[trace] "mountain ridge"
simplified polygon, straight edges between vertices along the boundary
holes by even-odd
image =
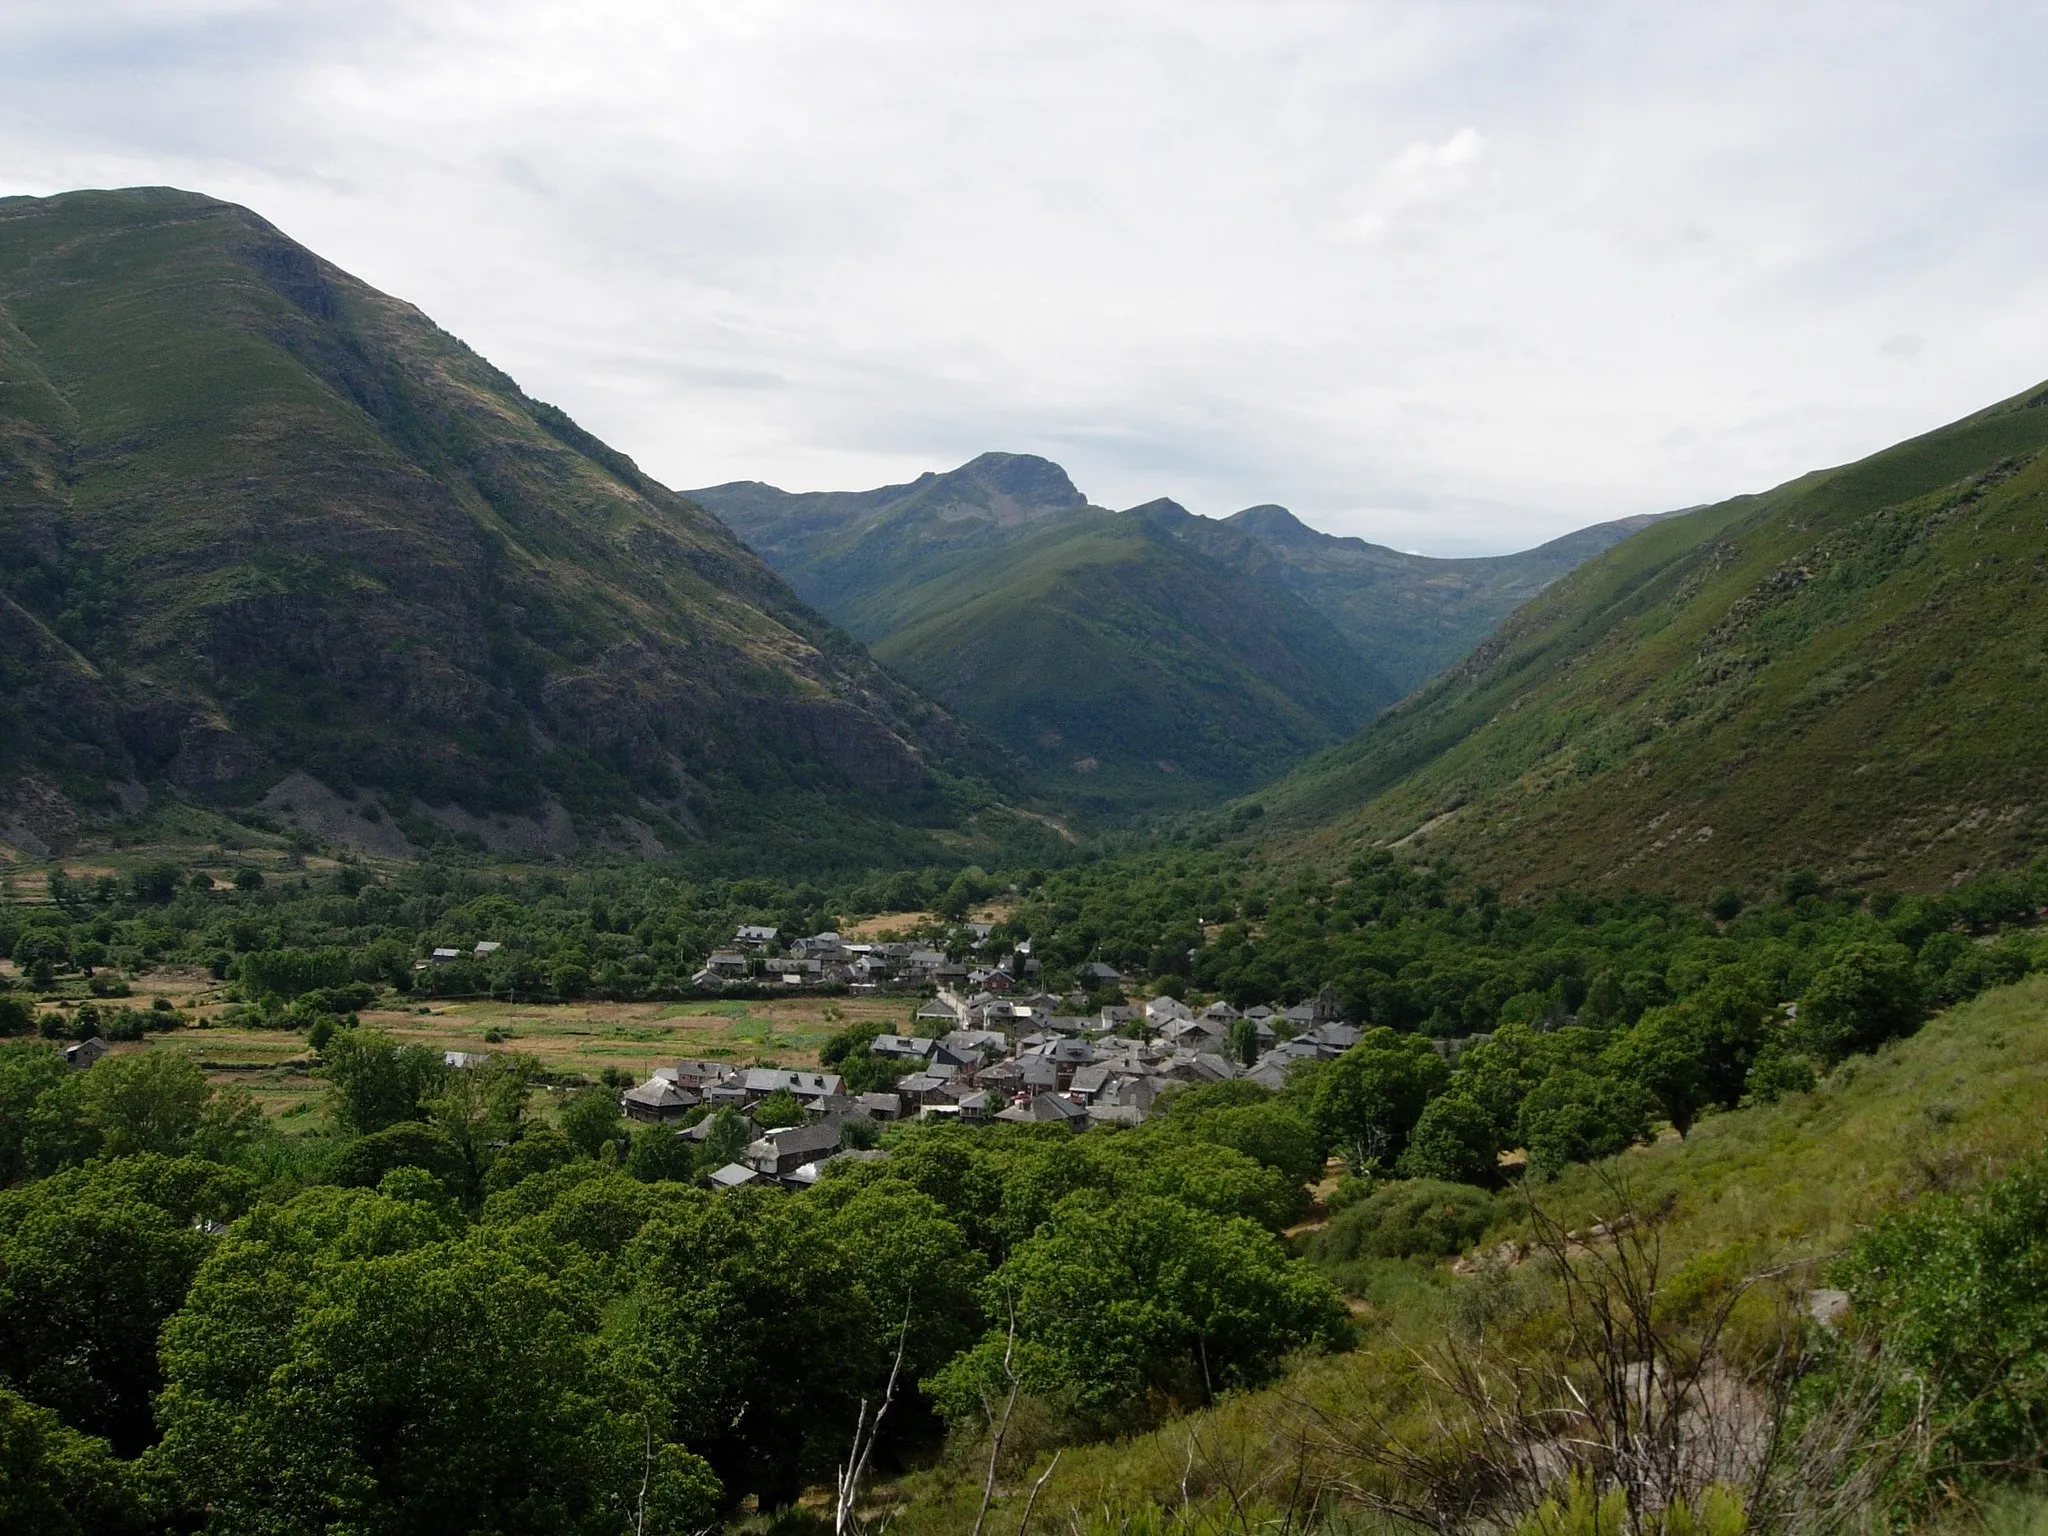
[[[247,804],[292,771],[310,772],[368,818],[454,804],[480,816],[541,816],[553,804],[592,819],[586,846],[622,819],[628,844],[718,842],[743,824],[771,844],[888,844],[905,825],[941,816],[932,766],[973,747],[973,738],[808,607],[715,517],[669,490],[406,305],[343,273],[244,208],[173,188],[0,199],[0,656],[11,694],[1,766],[18,828],[51,842],[66,836],[66,819],[113,807],[111,784],[145,785],[212,804]]]

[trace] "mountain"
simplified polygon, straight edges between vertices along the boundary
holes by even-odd
[[[1464,662],[1265,794],[1261,835],[1330,851],[1386,842],[1448,854],[1508,888],[1641,885],[1704,894],[1726,884],[1754,894],[1799,867],[1835,881],[1924,885],[2038,854],[2048,833],[2048,518],[2048,389],[2042,387],[1858,462],[1658,522],[1548,587]]]
[[[1086,508],[1087,502],[1058,465],[1032,455],[987,453],[948,473],[927,473],[910,483],[860,492],[789,493],[759,482],[736,482],[684,493],[725,520],[807,600],[861,640],[872,641],[900,626],[894,605],[899,584],[919,584],[1025,535],[1048,520]]]
[[[687,493],[728,521],[808,599],[872,647],[876,657],[1007,746],[1030,788],[1049,801],[1103,815],[1207,802],[1249,788],[1356,729],[1400,694],[1329,622],[1266,574],[1243,570],[1166,531],[1166,520],[1189,515],[1168,502],[1119,514],[1089,505],[1058,466],[1035,456],[990,453],[950,472],[867,492],[790,494],[750,481]]]
[[[1324,616],[1403,691],[1411,691],[1471,651],[1512,611],[1588,559],[1655,522],[1659,514],[1640,515],[1584,528],[1532,549],[1495,557],[1440,559],[1402,552],[1354,538],[1340,538],[1309,528],[1284,507],[1261,504],[1220,520],[1184,516],[1171,531],[1221,559],[1256,564]]]
[[[1033,788],[1049,798],[1101,814],[1197,803],[1251,787],[1357,728],[1397,697],[1397,690],[1366,663],[1329,623],[1283,590],[1174,542],[1144,517],[1091,509],[1055,518],[1027,535],[920,581],[901,580],[888,589],[894,628],[873,642],[874,655],[1011,748]]]
[[[901,839],[902,823],[946,818],[935,770],[972,745],[969,735],[816,614],[714,517],[661,485],[405,304],[350,277],[242,208],[179,190],[144,189],[0,200],[0,819],[18,843],[54,843],[96,810],[164,794],[312,818],[337,839],[398,849],[444,828],[493,846],[681,846],[699,839],[857,860]]]
[[[1313,532],[1280,507],[1257,507],[1218,522],[1162,499],[1118,514],[1090,505],[1059,465],[1032,455],[986,453],[955,470],[869,491],[789,493],[758,482],[735,482],[685,493],[723,518],[820,611],[872,646],[879,659],[1012,748],[1033,788],[1050,799],[1106,812],[1191,804],[1246,788],[1342,737],[1475,644],[1507,613],[1567,569],[1650,519],[1600,526],[1524,554],[1485,560],[1433,560]]]

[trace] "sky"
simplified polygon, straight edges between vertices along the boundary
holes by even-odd
[[[342,267],[408,301],[675,487],[757,478],[792,489],[866,488],[999,449],[1053,457],[1097,504],[1122,507],[1167,495],[1208,516],[1277,501],[1323,530],[1446,556],[1520,549],[1592,521],[1707,502],[1860,456],[2048,378],[2047,7],[2029,3],[1596,0],[1156,0],[815,0],[6,0],[0,7],[0,195],[170,183],[244,203]]]

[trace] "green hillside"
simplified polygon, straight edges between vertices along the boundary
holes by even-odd
[[[458,825],[490,845],[640,848],[748,838],[760,857],[872,857],[908,822],[940,817],[932,765],[967,745],[964,733],[806,607],[714,518],[667,490],[407,306],[347,276],[242,208],[172,189],[0,200],[0,825],[16,843],[58,845],[97,813],[165,791],[216,805],[247,805],[302,769],[271,809],[286,818],[318,812],[324,836],[397,848]]]
[[[1255,508],[1219,523],[1162,499],[1120,514],[1089,506],[1060,467],[1036,456],[988,453],[950,472],[864,492],[787,493],[758,482],[736,482],[687,493],[726,521],[803,596],[906,677],[1011,748],[1034,790],[1059,804],[1107,812],[1190,805],[1251,786],[1340,738],[1478,643],[1505,614],[1563,572],[1650,519],[1585,530],[1528,553],[1485,560],[1431,560],[1311,531],[1279,507]]]
[[[1050,799],[1100,812],[1196,802],[1249,787],[1366,721],[1396,693],[1319,615],[1289,600],[1285,592],[1184,548],[1141,517],[1088,510],[1064,515],[1017,542],[889,590],[896,627],[873,645],[877,657],[1005,744],[1024,763],[1028,783]]]
[[[1580,564],[1656,520],[1656,515],[1636,516],[1581,529],[1533,549],[1495,557],[1441,559],[1406,553],[1355,538],[1340,538],[1309,528],[1284,507],[1262,504],[1219,521],[1183,515],[1168,523],[1169,532],[1218,558],[1267,573],[1327,619],[1406,694],[1469,653],[1512,611]]]
[[[1468,659],[1349,742],[1271,789],[1267,827],[1303,846],[1397,843],[1452,854],[1509,889],[1555,885],[1761,891],[1788,868],[1811,867],[1837,881],[1930,885],[2037,850],[2043,833],[2043,721],[2048,718],[2048,527],[2040,500],[2048,489],[2048,390],[2034,391],[1851,465],[1659,522],[1552,585]]]

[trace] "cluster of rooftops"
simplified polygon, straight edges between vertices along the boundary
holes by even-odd
[[[784,945],[778,928],[744,924],[737,929],[733,943],[713,952],[692,979],[698,987],[715,988],[736,984],[844,986],[856,992],[879,991],[888,986],[954,986],[1006,988],[1039,975],[1040,968],[1028,942],[1015,946],[1009,966],[952,958],[945,950],[923,943],[849,941],[833,930],[791,940]],[[968,924],[976,953],[990,948],[992,925]]]
[[[1178,1086],[1246,1077],[1277,1089],[1295,1061],[1334,1058],[1359,1040],[1360,1031],[1341,1020],[1333,992],[1283,1011],[1258,1006],[1243,1013],[1220,1001],[1198,1012],[1170,996],[1082,1015],[1059,1012],[1061,1000],[1046,993],[1016,997],[943,988],[915,1014],[919,1027],[946,1032],[878,1036],[868,1049],[907,1068],[892,1090],[849,1094],[840,1073],[685,1061],[663,1068],[621,1096],[623,1112],[639,1121],[681,1120],[697,1109],[731,1108],[745,1117],[769,1095],[785,1091],[804,1108],[804,1124],[764,1132],[747,1147],[744,1160],[719,1169],[709,1181],[719,1188],[771,1182],[798,1189],[815,1182],[823,1165],[838,1157],[883,1156],[845,1148],[850,1121],[892,1122],[914,1118],[975,1122],[1060,1123],[1073,1130],[1143,1123],[1160,1095]],[[709,1117],[680,1134],[703,1139]],[[1243,1062],[1247,1041],[1255,1060]]]

